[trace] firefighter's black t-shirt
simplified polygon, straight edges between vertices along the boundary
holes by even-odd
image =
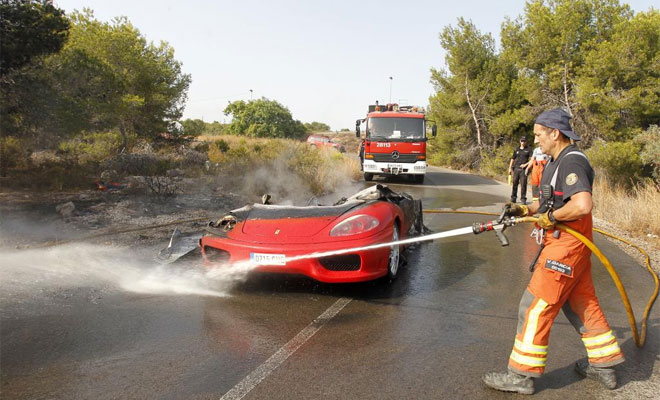
[[[532,149],[528,146],[526,146],[522,149],[518,148],[515,149],[511,158],[514,159],[514,168],[521,168],[520,165],[527,163],[532,153]]]
[[[553,189],[554,195],[554,209],[558,209],[567,203],[574,194],[581,192],[587,192],[591,193],[594,179],[594,172],[588,160],[579,149],[574,145],[570,145],[561,152],[557,159],[547,164],[543,172],[541,181],[541,185],[551,184],[552,177],[558,166],[559,168],[555,185]],[[582,154],[567,154],[572,152],[578,152]]]

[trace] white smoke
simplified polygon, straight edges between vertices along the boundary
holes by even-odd
[[[177,295],[227,296],[233,284],[246,278],[252,266],[224,267],[208,270],[203,267],[200,260],[193,265],[182,267],[160,264],[129,249],[88,244],[70,244],[45,249],[5,250],[0,255],[0,300],[7,301],[32,293],[47,290],[59,290],[80,287],[102,287],[138,293]]]

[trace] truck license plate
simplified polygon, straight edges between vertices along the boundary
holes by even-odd
[[[394,169],[399,169],[399,170],[403,169],[403,165],[401,164],[387,164],[387,168],[391,170]]]
[[[286,256],[283,254],[278,254],[256,253],[250,253],[250,261],[258,265],[286,265]]]

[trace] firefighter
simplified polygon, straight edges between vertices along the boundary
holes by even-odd
[[[363,169],[363,167],[365,152],[365,139],[362,139],[359,145],[358,152],[358,154],[360,162],[360,171],[364,170]]]
[[[509,175],[513,175],[513,184],[511,196],[511,202],[516,203],[518,185],[520,182],[521,190],[521,202],[526,205],[527,185],[527,180],[526,169],[529,164],[529,159],[532,151],[527,144],[527,140],[524,136],[520,138],[520,146],[514,150],[509,166]]]
[[[527,206],[508,203],[505,207],[506,214],[512,216],[524,216],[539,213],[538,227],[544,246],[539,254],[532,277],[520,301],[517,331],[508,364],[508,372],[494,372],[484,375],[483,380],[487,386],[497,390],[527,394],[534,394],[534,379],[540,377],[545,368],[550,330],[556,315],[562,310],[581,337],[587,353],[588,361],[581,360],[576,363],[575,369],[578,374],[599,381],[609,389],[614,389],[617,383],[615,372],[612,367],[623,362],[624,358],[616,339],[600,307],[596,296],[591,274],[590,250],[574,236],[554,229],[555,223],[561,222],[592,240],[592,188],[594,173],[586,157],[572,142],[581,139],[570,127],[570,115],[562,109],[552,109],[539,115],[534,124],[535,141],[551,159],[543,173],[541,185],[552,185],[553,197],[540,204],[538,200]]]
[[[540,191],[539,187],[543,170],[549,158],[543,151],[540,147],[534,149],[532,156],[532,160],[528,165],[526,169],[526,174],[530,176],[529,172],[531,168],[531,172],[530,183],[532,187],[532,200],[534,201],[538,200]]]

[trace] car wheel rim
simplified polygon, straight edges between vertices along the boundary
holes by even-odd
[[[389,271],[391,276],[395,276],[398,270],[399,264],[399,254],[400,250],[398,245],[390,247],[389,267]],[[395,224],[393,230],[392,243],[399,240],[398,230]]]

